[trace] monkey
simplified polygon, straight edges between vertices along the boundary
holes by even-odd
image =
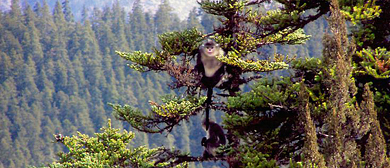
[[[224,50],[214,41],[210,39],[209,38],[206,42],[199,47],[199,52],[197,56],[197,63],[195,67],[196,71],[202,74],[201,82],[203,86],[207,88],[206,110],[206,130],[208,130],[209,126],[209,110],[211,102],[213,89],[215,86],[221,84],[221,80],[225,73],[225,65],[220,61],[216,58],[216,56],[220,56],[225,54]]]
[[[226,143],[226,138],[223,130],[222,127],[213,121],[210,120],[209,123],[209,128],[210,129],[206,130],[206,120],[204,120],[202,124],[203,129],[206,131],[207,135],[207,136],[202,138],[201,145],[205,147],[205,149],[203,153],[203,157],[207,158],[216,156],[216,150],[219,146],[227,144]]]
[[[223,77],[225,71],[224,68],[224,64],[217,59],[216,56],[220,56],[225,54],[224,50],[214,41],[210,39],[209,38],[206,42],[199,47],[199,52],[197,58],[197,62],[195,68],[198,72],[200,72],[203,76],[201,80],[202,84],[207,88],[216,86],[220,82],[222,77]]]

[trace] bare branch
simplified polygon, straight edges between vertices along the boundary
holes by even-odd
[[[169,84],[169,85],[171,89],[175,89],[183,87],[187,87],[187,93],[191,95],[194,95],[196,91],[200,86],[201,75],[195,72],[192,66],[171,65],[166,66],[168,74],[176,79],[173,83]]]
[[[269,2],[271,0],[252,0],[248,2],[244,5],[246,6],[255,5],[256,4],[260,4],[265,2]]]

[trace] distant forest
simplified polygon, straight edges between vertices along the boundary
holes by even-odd
[[[158,101],[159,96],[166,94],[178,94],[168,88],[167,83],[170,78],[168,74],[140,73],[127,67],[127,62],[115,54],[115,50],[124,51],[152,51],[152,47],[157,45],[158,35],[166,32],[182,30],[195,27],[204,32],[211,32],[219,19],[211,15],[206,14],[199,9],[193,8],[187,20],[180,20],[178,16],[172,13],[172,9],[167,1],[160,5],[155,15],[143,12],[140,4],[135,3],[131,13],[126,13],[121,6],[117,3],[102,10],[97,9],[90,11],[84,8],[81,21],[76,22],[69,6],[69,1],[57,2],[54,9],[50,9],[46,3],[23,7],[19,6],[19,0],[13,0],[11,10],[7,12],[0,13],[0,94],[0,167],[20,167],[37,166],[51,162],[57,157],[56,153],[65,149],[59,144],[54,143],[54,135],[59,133],[69,136],[74,135],[79,132],[91,135],[99,130],[106,123],[108,118],[112,118],[113,127],[135,131],[136,136],[133,146],[146,145],[153,147],[164,145],[168,147],[175,147],[196,155],[201,155],[202,151],[199,147],[200,140],[204,133],[200,131],[200,117],[191,119],[189,123],[184,122],[181,127],[174,129],[170,135],[149,135],[137,132],[127,124],[113,118],[112,109],[107,103],[129,104],[142,110],[147,110],[149,100]],[[313,37],[305,45],[287,46],[275,45],[262,48],[261,53],[265,56],[275,53],[294,55],[301,57],[320,57],[322,49],[321,39],[327,26],[324,19],[319,19],[305,27],[305,32]],[[221,121],[220,117],[210,116],[216,120]]]

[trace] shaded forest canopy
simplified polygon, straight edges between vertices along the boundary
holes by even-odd
[[[178,94],[184,92],[171,90],[167,85],[172,78],[166,73],[140,73],[127,67],[128,62],[120,58],[114,51],[134,51],[153,52],[152,46],[160,47],[158,35],[167,32],[189,30],[194,27],[204,33],[210,33],[219,22],[217,18],[202,10],[194,9],[187,20],[181,21],[173,12],[168,3],[161,4],[155,15],[143,12],[138,4],[134,5],[132,12],[126,13],[118,3],[104,9],[91,11],[83,10],[82,21],[75,21],[67,0],[62,2],[58,1],[53,10],[45,3],[20,8],[18,0],[13,0],[10,12],[0,13],[0,109],[0,167],[26,167],[30,165],[37,166],[57,160],[56,152],[68,150],[63,146],[55,143],[54,134],[60,133],[67,136],[75,135],[79,132],[92,136],[106,125],[108,119],[113,117],[113,108],[107,103],[126,104],[144,111],[150,110],[149,101],[160,102],[159,97],[168,94]],[[328,65],[341,66],[329,60],[309,59],[295,61],[291,67],[295,69],[292,79],[270,80],[262,80],[253,86],[250,92],[229,99],[230,108],[252,114],[257,114],[263,103],[276,103],[258,96],[259,92],[271,99],[274,92],[288,97],[293,92],[302,100],[301,104],[311,104],[304,108],[300,106],[293,110],[307,112],[300,114],[301,119],[310,121],[308,114],[313,113],[314,126],[321,126],[322,112],[330,106],[325,103],[336,103],[337,100],[328,101],[326,95],[331,94],[342,97],[347,95],[337,95],[337,89],[330,84],[335,81],[329,80],[332,73],[325,70]],[[358,64],[355,77],[357,81],[357,102],[374,99],[385,141],[389,147],[390,128],[388,114],[389,96],[389,78],[386,74],[390,67],[388,48],[387,44],[378,45],[382,37],[363,37],[365,32],[357,27],[350,30],[356,34],[357,39],[366,39],[356,42],[356,57],[352,57]],[[176,148],[196,156],[201,156],[200,140],[204,135],[200,124],[202,116],[198,115],[176,127],[167,135],[142,133],[131,127],[128,123],[112,119],[112,127],[133,131],[135,135],[131,145],[136,146]],[[301,57],[320,57],[333,54],[325,49],[334,47],[331,43],[321,42],[325,32],[329,31],[328,21],[322,17],[304,27],[305,33],[311,35],[311,39],[304,44],[289,46],[277,44],[260,47],[258,58],[263,59],[275,54],[294,55]],[[287,156],[289,153],[280,153],[271,146],[250,146],[254,149],[238,149],[248,155],[243,157],[263,157],[271,160],[278,156]],[[260,130],[253,129],[248,134],[238,135],[249,138],[242,141],[246,143],[262,140],[266,142],[277,140],[265,138],[276,133],[271,131],[260,137],[254,137],[253,133]],[[227,129],[245,129],[245,125],[238,125],[231,119],[225,121]],[[297,85],[290,82],[303,79],[307,93],[297,92]],[[368,23],[381,25],[376,20],[362,23],[363,30],[371,28]],[[260,123],[261,119],[257,118],[259,123],[249,124],[248,128],[261,127],[268,122]],[[221,112],[213,113],[211,119],[221,122]],[[374,94],[364,93],[365,83],[369,83]],[[269,152],[262,156],[255,154],[254,148]],[[240,123],[251,121],[250,117],[242,117]],[[355,133],[358,140],[372,137],[359,137],[364,133]],[[284,99],[287,103],[280,106],[297,105]],[[366,121],[373,124],[375,128],[375,118]],[[389,32],[384,31],[382,35],[388,38]],[[350,21],[357,18],[353,15],[349,15]],[[384,47],[373,51],[367,48]],[[287,114],[292,109],[281,109]],[[286,142],[279,140],[286,137],[277,137],[281,144]],[[379,5],[389,4],[379,0]],[[321,89],[329,87],[330,91],[325,91]],[[321,164],[319,160],[312,159],[316,163]],[[373,105],[368,102],[365,106],[369,107]],[[211,163],[203,163],[206,168]],[[389,17],[386,11],[381,14]],[[302,135],[293,135],[295,139]],[[351,94],[355,88],[350,87]],[[330,135],[321,132],[325,137]],[[308,10],[308,14],[316,12]],[[192,164],[198,167],[202,164]],[[368,114],[375,115],[369,110]],[[334,40],[329,37],[328,42]],[[285,117],[283,112],[280,117]]]

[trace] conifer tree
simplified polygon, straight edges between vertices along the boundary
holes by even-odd
[[[43,55],[44,55],[40,41],[40,34],[38,30],[35,25],[36,19],[37,21],[36,16],[34,12],[32,10],[30,6],[27,6],[25,12],[25,18],[27,27],[27,31],[25,33],[23,41],[22,41],[24,53],[25,56],[31,56],[34,61],[40,64],[42,63]]]
[[[98,41],[99,45],[100,50],[101,48],[102,54],[110,54],[115,52],[109,49],[114,46],[114,35],[110,27],[111,22],[103,20],[103,13],[98,9],[94,9],[94,17],[92,17],[91,21],[92,27],[96,35],[96,38],[101,40]]]
[[[269,44],[277,43],[282,44],[300,44],[309,38],[299,28],[308,22],[317,19],[321,14],[317,14],[304,18],[302,13],[296,12],[292,9],[273,11],[264,16],[251,8],[262,3],[262,1],[203,1],[199,3],[206,12],[223,17],[221,26],[216,27],[215,31],[209,34],[203,34],[197,30],[193,29],[177,32],[166,33],[159,36],[161,50],[154,49],[154,53],[145,53],[138,51],[127,53],[116,51],[119,55],[133,63],[130,67],[142,72],[149,71],[167,71],[175,80],[169,85],[173,90],[183,87],[187,88],[187,93],[181,98],[172,96],[163,98],[163,104],[151,103],[152,111],[146,116],[140,111],[128,105],[112,105],[118,118],[128,122],[139,131],[154,133],[170,132],[177,125],[202,111],[203,107],[204,97],[196,97],[200,90],[197,90],[201,85],[196,73],[192,70],[194,60],[200,44],[205,38],[213,37],[228,54],[217,58],[228,65],[227,71],[231,74],[230,79],[219,89],[227,91],[229,96],[236,96],[240,86],[260,76],[256,75],[245,79],[242,74],[249,72],[267,72],[287,68],[290,58],[278,54],[271,60],[255,60],[248,58],[251,54],[256,53],[257,49]],[[238,132],[244,131],[236,127],[244,129],[253,123],[241,119],[241,109],[230,106],[231,102],[226,103],[214,103],[212,109],[220,109],[226,113],[225,127],[228,131],[229,144],[225,150],[229,154],[211,159],[228,161],[230,167],[242,166],[247,164],[245,160],[238,159],[251,151],[239,151],[244,149],[240,144],[241,137],[237,137]],[[166,160],[171,162],[172,166],[183,162],[206,161],[210,159],[177,153],[179,151],[165,151]],[[260,162],[264,165],[275,165],[275,162]],[[302,3],[298,8],[305,8]],[[159,18],[156,18],[156,23],[159,24]],[[241,122],[248,122],[246,126]],[[263,159],[265,155],[259,156]]]
[[[144,12],[143,13],[142,7],[139,1],[139,0],[133,4],[133,7],[132,12],[129,18],[130,18],[130,23],[132,32],[133,40],[137,42],[134,47],[135,47],[135,50],[144,51],[146,51],[146,46],[145,35],[147,31],[146,30],[148,26],[147,25]]]
[[[60,2],[58,1],[56,1],[55,7],[53,13],[53,20],[56,25],[57,25],[58,29],[58,31],[62,34],[60,35],[64,35],[61,33],[64,33],[67,26],[66,27],[66,22],[65,17],[63,12],[63,8]]]
[[[40,41],[43,47],[41,48],[43,49],[44,55],[49,54],[52,47],[52,39],[54,35],[57,30],[57,27],[53,20],[53,16],[52,16],[48,5],[46,1],[44,0],[42,6],[41,6],[37,3],[35,7],[35,11],[38,18],[39,18],[36,23],[36,27],[39,31],[40,35]],[[51,57],[44,57],[44,61],[47,65],[49,61],[50,62]],[[51,72],[47,72],[48,78],[52,78]]]
[[[364,118],[364,115],[352,105],[348,105],[353,102],[351,95],[355,95],[356,88],[351,77],[351,57],[352,53],[348,39],[347,40],[346,25],[344,19],[340,11],[338,1],[336,0],[332,0],[331,5],[331,15],[329,19],[330,29],[334,36],[328,35],[324,37],[324,63],[332,68],[330,68],[325,71],[325,85],[329,90],[330,95],[329,100],[331,109],[328,110],[328,116],[329,129],[328,131],[330,136],[327,148],[329,155],[327,158],[328,167],[340,166],[345,167],[352,167],[359,164],[359,153],[356,147],[356,143],[353,138],[347,138],[350,137],[357,136],[352,134],[354,132],[364,135],[366,132],[361,129],[355,127],[355,125],[362,125],[362,128],[366,128],[365,123],[358,123],[361,121],[359,117]],[[332,71],[337,71],[337,73],[332,73]],[[337,82],[337,86],[333,84]]]
[[[10,14],[6,16],[7,24],[4,25],[11,31],[12,29],[12,32],[14,35],[19,41],[20,42],[22,40],[24,31],[26,30],[26,26],[23,23],[23,18],[22,11],[20,7],[20,0],[12,0],[11,3],[11,7]]]
[[[81,22],[83,23],[88,20],[89,14],[86,6],[84,5],[82,9],[81,16]]]
[[[20,7],[20,0],[12,0],[11,6],[11,10],[10,13],[11,17],[16,18],[21,18],[22,16],[21,10]]]
[[[72,23],[74,22],[74,17],[70,7],[69,0],[64,0],[62,4],[63,8],[63,12],[65,16],[66,21]]]
[[[388,29],[390,21],[389,9],[390,1],[382,0],[374,1],[370,0],[364,3],[360,2],[355,2],[355,8],[348,7],[344,9],[343,13],[351,23],[351,34],[356,44],[356,52],[353,56],[354,66],[354,76],[356,79],[356,83],[358,87],[358,94],[357,99],[362,101],[365,88],[364,89],[365,84],[369,84],[374,94],[375,107],[378,113],[380,124],[384,134],[385,139],[390,139],[390,117],[389,112],[390,108],[390,96],[385,96],[390,94],[389,84],[390,82],[390,44],[389,40],[390,32]],[[386,142],[388,150],[390,147],[390,141]]]
[[[356,81],[351,77],[354,75],[352,57],[355,53],[356,48],[353,42],[349,41],[344,17],[351,19],[345,13],[351,12],[349,16],[353,16],[365,10],[371,11],[371,16],[366,15],[366,17],[375,17],[378,7],[370,1],[364,2],[366,4],[360,6],[366,9],[360,8],[358,4],[355,8],[353,12],[340,9],[346,6],[340,6],[337,0],[331,1],[330,16],[331,17],[327,18],[332,35],[326,34],[323,40],[324,48],[322,61],[314,59],[308,60],[304,71],[301,63],[295,64],[296,68],[303,70],[295,75],[303,74],[304,84],[309,87],[308,92],[314,116],[316,122],[318,142],[313,141],[309,144],[318,144],[321,152],[320,157],[324,157],[327,167],[388,167],[389,162],[386,155],[382,129],[377,128],[379,123],[373,103],[372,94],[366,83],[362,96],[355,84]],[[305,166],[313,166],[313,162],[318,166],[323,163],[313,160],[314,153],[307,153]],[[309,68],[316,64],[316,68]],[[311,130],[304,130],[307,134]],[[371,146],[375,142],[376,146]],[[362,16],[361,19],[367,19]]]
[[[208,31],[202,32],[198,29],[179,30],[187,24],[174,20],[163,20],[172,24],[166,31],[176,31],[160,34],[156,39],[149,39],[158,31],[154,27],[156,17],[142,12],[140,24],[144,25],[139,32],[144,39],[144,50],[127,53],[117,51],[119,55],[131,61],[130,67],[140,71],[162,72],[160,76],[123,69],[125,62],[112,56],[115,50],[128,51],[132,49],[131,23],[126,25],[125,15],[118,2],[111,8],[107,7],[102,13],[98,8],[92,14],[85,10],[83,24],[69,22],[64,7],[58,1],[53,12],[49,12],[48,4],[36,5],[33,14],[28,6],[19,14],[20,8],[13,7],[14,12],[0,13],[0,148],[8,151],[0,153],[0,167],[25,167],[51,161],[50,167],[78,166],[127,167],[161,167],[186,166],[186,162],[193,166],[194,162],[221,161],[231,167],[275,167],[279,166],[302,167],[389,167],[385,144],[389,138],[388,91],[388,52],[383,38],[370,38],[379,35],[389,36],[380,24],[386,25],[386,7],[381,7],[388,1],[331,1],[326,0],[312,1],[279,0],[282,4],[279,9],[267,12],[258,9],[263,0],[234,0],[206,1],[200,2],[203,11],[213,16],[213,22],[202,20]],[[203,134],[200,121],[204,110],[204,98],[198,75],[193,70],[199,46],[205,38],[212,38],[222,45],[227,54],[219,59],[227,65],[228,79],[217,91],[213,98],[211,118],[221,121],[220,114],[224,115],[222,125],[227,133],[230,144],[217,149],[223,154],[213,158],[206,158],[199,156],[203,149],[198,138]],[[291,62],[292,76],[270,78],[264,73],[286,68],[291,60],[279,53],[307,54],[298,47],[287,47],[283,44],[300,44],[308,39],[300,28],[326,14],[330,15],[328,22],[333,32],[324,38],[324,59],[301,59]],[[88,137],[109,118],[107,101],[112,101],[116,117],[130,123],[136,138],[131,141],[133,133],[124,133],[112,128],[110,122],[94,137]],[[342,17],[346,17],[356,28],[351,34],[356,43],[357,52],[354,52],[354,41],[348,41]],[[52,145],[53,135],[69,149],[56,160],[55,153],[63,150],[61,145]],[[375,24],[382,33],[374,32],[360,36]],[[78,131],[84,132],[72,137],[62,137],[57,133],[74,134]],[[183,94],[179,96],[168,95],[158,98],[162,93]],[[164,87],[166,79],[172,79],[168,89]],[[248,82],[258,79],[249,91]],[[380,48],[374,48],[377,40],[381,41]],[[272,44],[278,45],[269,49],[264,47]],[[138,109],[152,109],[149,113]],[[164,133],[148,135],[140,131],[148,133]],[[134,146],[145,145],[141,147],[130,147],[126,144]],[[154,43],[156,47],[146,48]],[[113,125],[123,125],[117,121]]]
[[[158,10],[156,11],[155,18],[155,23],[157,30],[157,34],[161,34],[172,30],[176,27],[173,26],[179,26],[178,23],[179,22],[174,22],[174,19],[178,17],[174,15],[172,15],[173,10],[171,6],[169,4],[169,0],[164,0],[159,6]]]
[[[114,44],[115,48],[113,49],[114,51],[120,49],[122,50],[127,48],[129,46],[125,35],[125,13],[123,9],[120,6],[118,1],[115,2],[112,8],[113,19],[111,20],[112,22],[111,29],[114,35],[114,39],[115,43]]]
[[[200,31],[203,32],[203,28],[199,21],[199,17],[198,10],[197,8],[194,8],[190,11],[189,16],[187,20],[187,29],[196,28]]]
[[[201,12],[201,25],[204,27],[205,33],[209,33],[213,32],[215,26],[216,27],[217,27],[219,23],[217,17],[215,15],[209,14],[205,12],[201,9],[200,8]]]
[[[232,75],[224,87],[219,88],[228,92],[228,101],[224,103],[214,103],[212,108],[221,110],[225,112],[224,127],[227,131],[229,145],[223,148],[227,155],[216,157],[212,160],[226,160],[230,167],[276,166],[276,161],[280,164],[287,164],[292,153],[306,158],[304,164],[306,166],[353,167],[362,164],[361,153],[362,147],[357,145],[359,137],[367,135],[369,130],[378,127],[367,125],[366,121],[370,117],[357,106],[353,105],[356,88],[351,78],[351,57],[354,52],[350,47],[347,37],[346,28],[338,1],[295,2],[287,1],[279,1],[285,6],[280,10],[268,11],[265,15],[247,7],[263,3],[261,1],[203,1],[199,2],[201,6],[207,13],[222,16],[222,25],[218,27],[211,34],[202,34],[195,29],[181,32],[166,33],[159,36],[161,51],[157,50],[153,53],[144,53],[137,51],[131,53],[117,52],[120,56],[134,63],[129,67],[141,71],[166,71],[175,79],[170,86],[174,89],[187,87],[187,97],[179,98],[173,97],[164,99],[162,104],[151,102],[151,111],[146,117],[138,110],[130,106],[112,105],[119,119],[129,122],[135,128],[141,131],[152,133],[170,132],[180,121],[198,113],[202,110],[202,97],[191,97],[199,93],[197,89],[201,84],[191,70],[191,62],[195,57],[197,47],[204,38],[213,36],[218,43],[226,50],[227,55],[217,58],[229,66],[227,71]],[[251,92],[237,95],[238,87],[257,77],[243,78],[242,75],[247,72],[267,72],[287,68],[288,58],[279,54],[272,60],[247,60],[247,57],[263,46],[269,44],[302,44],[308,37],[302,34],[301,27],[330,11],[331,12],[329,23],[334,36],[326,36],[324,40],[324,68],[320,77],[316,76],[315,80],[321,80],[321,86],[327,88],[321,97],[316,98],[310,90],[301,87],[301,91],[308,90],[309,97],[315,101],[314,106],[309,107],[305,102],[298,103],[294,94],[303,83],[298,85],[282,79],[277,82],[264,80],[255,87]],[[180,154],[176,155],[169,153],[172,165],[186,161],[204,161],[209,159]],[[312,107],[315,113],[320,112],[314,118],[326,118],[325,121],[316,121],[325,132],[319,132],[325,136],[319,140],[324,142],[318,145],[316,141],[317,132],[310,115]],[[296,113],[302,113],[305,129],[299,129],[301,125],[297,123]],[[317,8],[316,12],[303,16],[303,11]],[[386,165],[386,156],[381,155],[381,165]],[[383,143],[378,136],[371,139]],[[301,155],[299,151],[302,147],[306,151]],[[339,3],[347,7],[349,2],[343,2]],[[383,149],[373,149],[382,153]],[[367,6],[374,6],[369,1]],[[374,164],[378,165],[376,161],[369,161]],[[299,69],[299,65],[295,63],[295,67]],[[306,133],[306,140],[302,135]],[[183,60],[177,62],[177,58]]]
[[[156,45],[157,37],[156,32],[156,28],[153,15],[149,13],[145,13],[145,18],[147,25],[147,29],[145,34],[146,42],[146,46],[152,46]],[[146,48],[147,53],[148,52],[151,52],[151,48]]]

